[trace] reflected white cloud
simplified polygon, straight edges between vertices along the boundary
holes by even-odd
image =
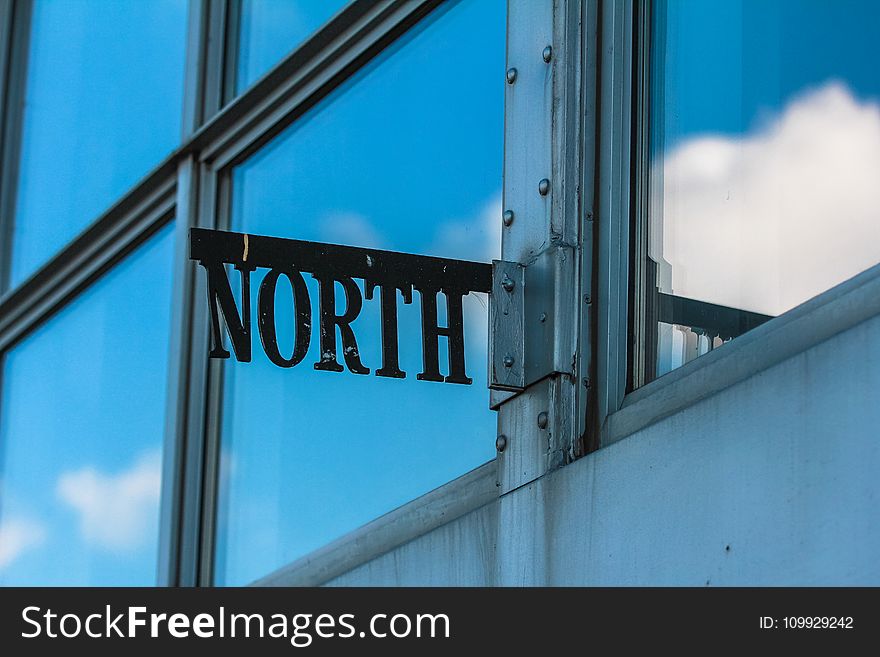
[[[702,136],[685,141],[667,153],[663,166],[663,219],[662,234],[654,216],[651,251],[655,260],[660,254],[671,266],[671,290],[675,294],[774,315],[779,314],[880,261],[880,105],[872,101],[859,101],[843,83],[832,82],[794,98],[780,113],[753,132],[742,137]],[[670,292],[668,278],[663,290]]]
[[[19,517],[0,520],[0,571],[10,565],[28,550],[42,544],[46,536],[46,531],[43,525],[33,520]]]
[[[320,231],[323,240],[328,243],[380,249],[387,248],[388,242],[370,221],[362,215],[355,212],[340,212],[327,215],[321,220]]]
[[[482,262],[490,262],[501,257],[501,240],[502,192],[499,190],[484,202],[477,216],[465,220],[444,222],[439,227],[431,253],[461,259]],[[473,350],[477,358],[485,359],[487,355],[488,315],[488,295],[481,293],[472,293],[464,299],[464,317],[466,337],[466,345]]]
[[[485,262],[500,258],[501,250],[501,231],[502,197],[501,191],[499,190],[484,202],[477,216],[462,220],[444,222],[438,228],[432,253],[452,258]]]
[[[86,541],[113,551],[125,551],[142,546],[151,538],[155,536],[161,483],[161,456],[159,451],[152,451],[142,455],[130,468],[116,474],[106,474],[91,466],[63,473],[58,479],[56,491],[60,499],[78,513],[81,534]]]

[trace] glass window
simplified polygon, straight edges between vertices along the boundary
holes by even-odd
[[[298,45],[325,23],[346,4],[348,0],[241,0],[238,40],[238,59],[235,94],[244,91]]]
[[[29,46],[22,140],[10,281],[14,285],[22,281],[89,224],[116,199],[172,151],[180,140],[187,9],[187,0],[113,0],[36,0],[33,4],[32,26]]]
[[[232,229],[245,232],[488,262],[500,252],[506,6],[504,0],[465,0],[434,12],[423,24],[232,173]],[[494,456],[496,415],[487,408],[487,299],[475,294],[464,298],[466,363],[471,386],[416,380],[422,366],[419,298],[410,305],[398,300],[401,369],[407,372],[405,380],[313,370],[311,364],[318,361],[318,345],[313,335],[309,356],[297,367],[285,370],[271,364],[261,349],[254,349],[253,363],[226,362],[215,577],[218,584],[244,584],[302,556],[353,529],[486,462]],[[354,324],[362,362],[372,370],[381,366],[380,307],[378,297],[366,301]],[[293,326],[290,282],[282,277],[276,292],[278,335],[287,337],[281,353],[291,353]],[[267,270],[256,270],[250,281],[253,296]],[[312,300],[318,299],[315,281],[306,276]]]
[[[0,404],[0,583],[7,585],[154,585],[157,571],[159,500],[171,300],[172,229],[167,227],[87,291],[5,354],[2,372],[3,389]]]
[[[778,314],[786,311],[880,261],[880,81],[874,63],[880,32],[880,4],[869,0],[849,0],[833,3],[821,0],[726,0],[713,3],[661,0],[653,4],[651,58],[649,197],[647,204],[646,380],[663,374]]]

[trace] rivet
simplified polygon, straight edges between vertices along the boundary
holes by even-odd
[[[587,211],[585,216],[587,221],[592,221],[593,219],[593,214],[591,211]]]
[[[585,388],[589,388],[591,384],[590,380],[587,376],[582,379],[582,383]]]
[[[540,195],[545,196],[548,194],[550,187],[550,181],[545,178],[540,181],[538,185],[538,190]]]
[[[504,225],[508,227],[513,224],[514,218],[514,214],[512,210],[505,210],[502,217]]]
[[[545,411],[543,411],[538,414],[537,419],[537,424],[540,429],[545,429],[548,425],[548,413]]]
[[[545,63],[550,63],[552,56],[552,48],[548,45],[543,49],[542,53],[542,57]]]
[[[539,317],[539,321],[543,323],[546,322],[547,317],[546,313],[542,312]]]
[[[512,67],[508,69],[506,73],[506,77],[508,84],[512,84],[516,81],[517,75],[517,69]]]
[[[510,368],[512,367],[515,361],[514,360],[513,356],[509,355],[508,355],[503,358],[503,363],[505,367]]]
[[[502,434],[497,437],[495,442],[496,450],[500,453],[504,451],[507,445],[508,440],[506,436]]]
[[[589,294],[584,294],[583,297],[583,299],[586,304],[590,304],[591,302],[591,298]]]
[[[515,286],[515,282],[505,273],[501,283],[503,289],[509,293],[512,292]]]

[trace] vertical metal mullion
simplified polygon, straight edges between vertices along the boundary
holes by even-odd
[[[234,99],[237,93],[239,50],[242,4],[242,0],[227,0],[224,30],[225,37],[224,48],[224,71],[222,91],[222,100],[224,105]]]
[[[580,105],[580,169],[577,174],[581,190],[579,211],[580,225],[579,241],[580,249],[580,286],[582,297],[578,302],[582,309],[579,343],[578,374],[580,381],[577,413],[581,455],[597,448],[599,444],[599,426],[596,408],[596,394],[599,383],[596,375],[597,337],[597,266],[598,260],[597,195],[598,113],[599,108],[598,85],[599,31],[600,0],[585,0],[581,6],[579,27],[581,92]]]
[[[0,294],[8,290],[11,272],[12,246],[22,132],[27,73],[27,65],[33,7],[32,0],[0,0],[0,73]]]
[[[618,2],[602,2],[600,15],[598,140],[597,205],[600,228],[598,232],[598,272],[597,381],[597,421],[602,427],[606,417],[620,408],[625,393],[628,373],[629,303],[630,216],[632,88],[632,0]]]
[[[206,58],[212,64],[205,73],[204,85],[203,120],[207,121],[222,108],[234,96],[235,40],[237,36],[237,19],[240,3],[236,0],[213,0],[209,2],[208,25],[208,36],[206,44]],[[231,83],[233,86],[232,91],[228,90]]]
[[[210,0],[190,0],[189,6],[183,107],[182,126],[182,137],[184,141],[196,131],[204,120],[204,116],[206,65],[208,60],[206,51],[209,37],[209,27],[211,4]]]
[[[19,163],[21,132],[26,81],[27,59],[32,11],[32,0],[0,0],[0,295],[8,289],[11,267],[13,230]],[[6,352],[0,352],[0,391],[2,391]],[[4,471],[0,461],[0,475]],[[0,502],[2,502],[2,488],[0,488]],[[0,415],[4,411],[0,406]]]
[[[201,320],[203,343],[199,353],[204,355],[201,364],[201,394],[198,399],[201,421],[199,426],[201,441],[198,456],[201,467],[197,477],[193,475],[193,500],[199,500],[191,511],[192,522],[197,524],[197,541],[192,544],[191,560],[188,575],[194,585],[209,586],[214,585],[215,544],[223,392],[223,362],[208,360],[208,319],[205,312]],[[223,0],[212,3],[209,38],[208,56],[212,64],[205,82],[205,115],[207,119],[235,97],[239,16],[241,9],[240,0]],[[230,219],[229,203],[231,194],[227,172],[218,171],[209,162],[200,164],[201,187],[199,196],[201,225],[216,228],[228,228]]]
[[[513,212],[513,222],[502,230],[502,259],[530,267],[548,250],[563,246],[579,256],[566,259],[553,274],[553,289],[544,300],[558,325],[574,327],[570,336],[554,336],[553,348],[570,355],[571,367],[556,370],[499,404],[499,432],[507,437],[506,446],[497,459],[500,503],[495,586],[525,586],[546,584],[546,574],[534,566],[544,558],[544,543],[527,539],[545,535],[540,525],[553,516],[553,510],[541,504],[523,506],[514,492],[580,455],[580,436],[584,425],[582,371],[591,367],[589,349],[581,329],[584,318],[582,298],[583,269],[591,264],[590,256],[581,256],[585,205],[592,199],[581,192],[581,170],[585,165],[581,132],[584,128],[582,38],[583,18],[592,15],[585,7],[596,0],[559,0],[553,3],[508,0],[507,82],[505,104],[504,209]],[[524,526],[535,528],[524,535],[512,528]]]
[[[202,178],[202,166],[195,153],[178,165],[173,277],[173,300],[167,397],[160,523],[160,548],[158,584],[170,586],[192,586],[197,585],[201,539],[201,497],[204,462],[208,321],[206,305],[197,303],[198,294],[197,273],[188,258],[189,229],[193,226],[213,227],[213,206],[205,207],[202,202],[205,182]],[[191,136],[216,109],[217,85],[222,76],[222,53],[212,46],[217,34],[221,33],[222,3],[210,0],[193,0],[190,6],[184,100],[182,111],[182,135],[184,140]]]
[[[630,326],[628,391],[641,386],[653,379],[656,365],[656,324],[652,304],[655,273],[649,270],[648,256],[649,160],[649,121],[648,102],[649,96],[650,2],[638,2],[634,8],[633,28],[634,58],[634,90],[632,106],[634,119],[633,131],[632,201],[633,205],[631,223],[632,242],[630,251],[632,283],[630,287]]]
[[[186,441],[190,374],[193,292],[192,270],[187,259],[187,239],[189,226],[193,224],[197,210],[197,179],[192,157],[178,165],[175,206],[175,221],[172,272],[172,303],[164,432],[162,483],[160,502],[159,554],[156,583],[161,586],[176,586],[180,584],[180,559],[184,517],[185,469],[187,465]],[[183,101],[181,111],[181,140],[185,140],[198,129],[202,117],[203,89],[208,0],[191,0],[189,5]]]
[[[200,389],[194,375],[198,370],[194,362],[194,329],[197,324],[194,314],[195,275],[187,256],[189,227],[195,222],[198,181],[193,158],[188,158],[178,168],[172,275],[172,317],[167,393],[160,522],[160,538],[158,572],[158,585],[163,586],[187,585],[183,567],[183,554],[188,551],[185,540],[192,524],[187,514],[189,489],[189,470],[193,467],[190,444],[192,439],[189,417],[192,412],[192,398]]]
[[[204,488],[208,460],[206,456],[207,428],[210,422],[209,404],[210,392],[208,384],[211,365],[208,356],[208,304],[199,301],[200,289],[198,272],[194,264],[185,257],[184,264],[190,274],[188,279],[190,298],[189,352],[186,362],[188,382],[185,398],[180,401],[186,405],[185,427],[185,466],[183,470],[184,491],[182,497],[179,584],[183,586],[197,586],[201,584],[200,572],[204,538],[203,528]],[[198,185],[193,194],[194,211],[189,225],[212,228],[216,226],[212,203],[205,201],[212,195],[212,178],[201,163],[191,159],[191,175],[198,177]],[[188,225],[185,238],[188,244]]]
[[[198,483],[198,517],[199,539],[195,554],[197,561],[193,575],[197,586],[210,586],[214,584],[214,577],[217,501],[219,490],[220,445],[223,397],[223,362],[208,359],[208,320],[206,311],[202,320],[204,343],[201,349],[204,359],[201,405],[203,422],[201,426],[202,437],[200,457],[202,467]],[[201,192],[202,216],[213,228],[229,228],[229,187],[227,179],[208,165],[203,164],[201,168],[204,185]]]

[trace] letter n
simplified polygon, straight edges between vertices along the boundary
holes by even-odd
[[[251,329],[250,274],[253,268],[242,264],[234,265],[241,275],[241,290],[242,312],[239,314],[224,264],[220,262],[200,262],[207,272],[208,283],[207,288],[211,320],[211,332],[212,346],[209,356],[213,358],[229,358],[230,354],[223,346],[223,337],[220,322],[220,312],[222,314],[237,360],[243,362],[251,362]]]

